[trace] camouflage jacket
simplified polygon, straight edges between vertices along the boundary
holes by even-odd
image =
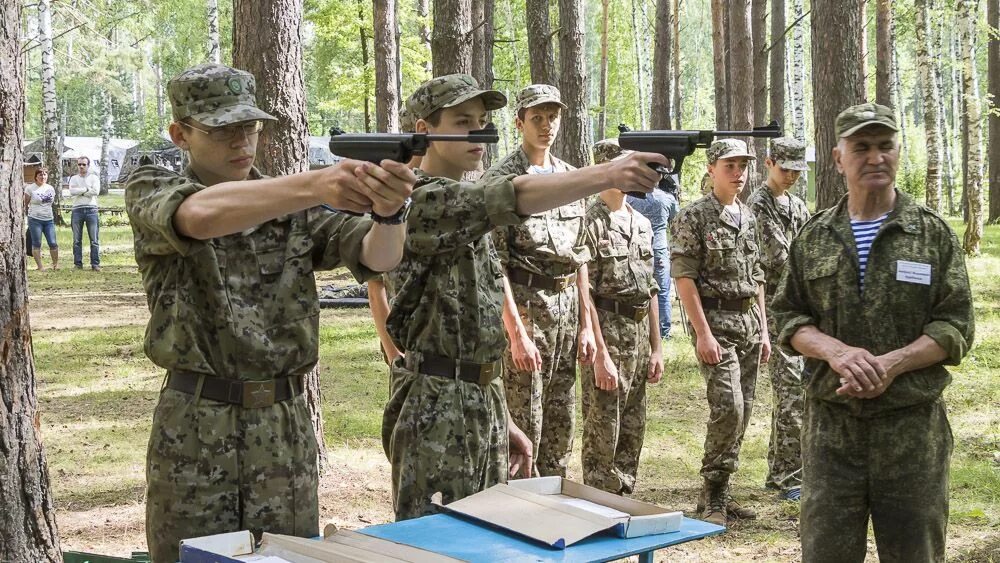
[[[789,206],[780,205],[765,183],[749,196],[747,203],[755,215],[760,232],[761,248],[761,264],[766,278],[765,289],[768,300],[773,296],[787,260],[790,244],[810,216],[804,201],[787,191]]]
[[[777,343],[789,353],[797,354],[789,342],[798,329],[809,324],[851,346],[861,347],[878,356],[908,345],[923,334],[933,339],[949,354],[942,364],[900,375],[882,395],[870,401],[839,396],[834,391],[840,386],[839,377],[824,361],[808,358],[802,380],[808,398],[847,404],[853,415],[872,416],[891,410],[935,400],[951,380],[945,365],[957,365],[968,351],[974,336],[973,303],[961,245],[948,225],[940,217],[898,190],[896,205],[873,240],[866,269],[864,293],[859,292],[859,264],[845,196],[836,207],[822,211],[811,219],[792,243],[787,268],[772,306],[780,332]],[[897,267],[902,260],[931,266],[929,285],[898,280]]]
[[[621,212],[612,212],[603,200],[598,199],[590,204],[586,217],[586,238],[589,249],[594,258],[588,268],[591,291],[595,295],[631,305],[645,305],[659,290],[653,275],[652,230],[648,219],[626,205]]]
[[[499,260],[491,239],[487,234],[497,226],[518,223],[523,219],[515,213],[516,199],[510,176],[498,177],[473,183],[430,177],[418,170],[418,178],[407,223],[407,236],[402,263],[388,275],[396,291],[387,323],[387,329],[396,346],[407,353],[415,352],[480,363],[498,361],[507,345],[501,314],[503,293],[502,276]]]
[[[532,273],[555,277],[559,277],[574,273],[591,259],[584,240],[584,217],[586,210],[586,202],[580,200],[552,210],[530,216],[519,225],[504,225],[494,231],[493,240],[504,271],[509,267],[516,267]],[[512,174],[525,175],[531,165],[522,147],[502,159],[484,174],[484,179],[499,177]],[[573,170],[572,166],[552,156],[553,169],[555,173]]]
[[[694,280],[700,295],[713,298],[732,299],[752,297],[757,294],[759,285],[764,282],[764,273],[762,269],[759,248],[760,235],[753,215],[749,207],[740,202],[741,220],[738,226],[714,194],[710,193],[682,210],[671,224],[671,277],[676,278],[690,278]]]
[[[174,214],[185,198],[204,188],[190,167],[181,174],[148,164],[137,169],[130,177],[125,190],[126,208],[134,235],[135,256],[147,296],[151,316],[145,335],[145,352],[156,365],[166,369],[181,369],[233,379],[260,380],[309,371],[317,363],[319,307],[313,271],[346,266],[359,282],[376,275],[360,263],[361,243],[373,223],[368,219],[351,217],[317,207],[278,218],[236,234],[201,241],[185,237],[174,230]],[[250,177],[257,180],[262,176],[254,169]]]

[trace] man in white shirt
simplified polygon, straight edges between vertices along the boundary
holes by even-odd
[[[73,236],[73,247],[74,267],[82,270],[82,236],[85,225],[90,243],[90,262],[92,270],[100,272],[99,247],[99,221],[97,200],[100,190],[100,184],[96,174],[89,174],[90,158],[83,156],[78,159],[78,174],[71,177],[69,183],[70,194],[75,197],[73,203],[71,225]]]

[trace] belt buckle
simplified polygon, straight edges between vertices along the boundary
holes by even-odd
[[[642,321],[645,317],[647,313],[646,309],[637,307],[636,306],[633,317],[634,321],[638,322]]]
[[[496,361],[488,364],[484,364],[480,366],[480,370],[479,385],[487,385],[493,380],[495,376],[496,366]]]
[[[243,382],[243,387],[242,406],[245,408],[262,408],[272,406],[275,402],[275,383],[273,379],[269,381],[253,381]]]

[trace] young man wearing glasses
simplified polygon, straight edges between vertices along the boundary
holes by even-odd
[[[74,267],[81,270],[83,266],[82,255],[82,239],[84,226],[86,228],[90,245],[90,264],[93,271],[100,271],[99,247],[99,222],[97,196],[100,192],[100,183],[97,175],[90,173],[90,159],[84,155],[77,160],[78,173],[70,178],[69,183],[70,194],[75,197],[72,208],[71,225],[73,236],[73,247]]]
[[[347,159],[331,167],[278,178],[265,178],[253,166],[262,122],[276,119],[256,107],[252,75],[223,65],[207,64],[188,69],[170,81],[168,91],[174,120],[169,129],[173,143],[190,154],[190,166],[180,174],[153,165],[138,168],[126,187],[126,205],[135,238],[135,253],[151,312],[145,343],[146,355],[168,373],[154,413],[147,457],[147,538],[153,561],[176,562],[180,539],[245,529],[312,537],[318,535],[317,450],[309,413],[302,391],[302,377],[316,365],[318,353],[319,306],[313,272],[344,266],[361,282],[396,266],[403,253],[405,213],[416,177],[405,164],[385,161],[379,166]],[[370,215],[371,219],[325,210],[321,204]]]

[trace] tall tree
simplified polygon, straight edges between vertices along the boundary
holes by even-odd
[[[109,191],[110,175],[110,161],[109,157],[111,138],[113,131],[114,118],[110,92],[105,92],[101,98],[101,103],[103,118],[103,122],[101,130],[101,140],[100,171],[99,175],[100,183],[100,195],[107,195]]]
[[[671,129],[671,74],[670,70],[672,55],[672,43],[671,30],[672,24],[670,11],[671,7],[671,0],[657,0],[655,17],[653,77],[652,82],[650,124],[653,129]]]
[[[265,174],[274,176],[298,173],[309,169],[308,147],[309,135],[306,117],[305,88],[302,67],[303,60],[301,34],[303,0],[234,0],[233,65],[249,72],[256,78],[256,97],[259,108],[279,119],[263,130],[257,144],[256,165]],[[304,393],[309,409],[318,450],[318,466],[321,472],[327,466],[327,455],[323,433],[319,379],[319,364],[304,379]]]
[[[429,0],[416,0],[419,23],[419,33],[421,44],[424,46],[426,59],[425,70],[427,76],[432,76],[432,47],[430,25],[430,7]]]
[[[35,377],[29,324],[22,199],[23,187],[21,151],[23,136],[24,108],[24,79],[20,40],[20,1],[0,1],[0,98],[0,186],[6,195],[0,199],[0,265],[0,324],[4,337],[3,352],[0,356],[0,447],[0,503],[4,514],[0,521],[0,561],[62,562],[46,460],[39,433]]]
[[[988,73],[988,90],[991,96],[991,109],[988,120],[989,126],[988,158],[989,180],[989,207],[988,220],[990,224],[1000,223],[1000,0],[987,0],[987,21],[989,28],[988,57],[987,63]]]
[[[979,12],[978,0],[960,0],[958,5],[959,27],[963,35],[962,70],[963,96],[966,105],[964,119],[967,135],[968,157],[968,180],[966,190],[966,204],[968,211],[968,219],[963,244],[965,252],[970,255],[979,255],[983,229],[982,154],[981,150],[982,132],[980,101],[978,91],[978,72],[976,66],[977,23]]]
[[[400,94],[398,90],[397,69],[397,56],[398,50],[396,42],[396,0],[373,0],[375,79],[376,128],[380,132],[394,132],[398,130],[398,112],[400,104]]]
[[[751,0],[751,43],[753,55],[753,119],[763,124],[768,113],[768,60],[769,52],[766,45],[767,33],[767,0]],[[756,155],[766,155],[767,139],[754,139]],[[761,177],[765,173],[764,158],[759,158],[756,162],[757,178]]]
[[[803,0],[791,0],[794,26],[792,33],[790,96],[792,105],[792,128],[794,137],[802,141],[806,141],[805,98],[805,59],[804,50],[805,46],[803,17],[804,18]]]
[[[219,27],[219,13],[218,0],[207,0],[207,22],[208,26],[207,47],[207,60],[216,64],[221,63],[221,53]]]
[[[369,78],[370,59],[368,45],[368,32],[366,26],[363,0],[356,0],[358,16],[357,20],[362,59],[363,78],[364,118],[364,128],[366,133],[370,133],[372,129],[371,108],[371,86]]]
[[[941,199],[941,173],[940,168],[941,154],[939,122],[938,112],[940,105],[934,68],[930,22],[928,0],[915,0],[916,17],[917,63],[924,92],[923,99],[923,111],[927,151],[927,162],[925,180],[925,196],[926,205],[936,211],[940,211]]]
[[[860,27],[858,31],[858,38],[860,42],[861,60],[857,70],[860,74],[859,78],[862,91],[862,100],[868,100],[867,86],[868,50],[867,15],[867,0],[856,0]]]
[[[679,130],[682,129],[682,116],[683,112],[681,94],[681,77],[680,52],[680,29],[679,25],[680,19],[680,0],[673,0],[673,11],[672,23],[673,27],[672,40],[672,46],[673,62],[672,66],[673,74],[673,109],[675,117],[675,128]]]
[[[531,79],[532,83],[557,84],[557,76],[550,23],[548,0],[526,0],[525,7],[525,18],[527,30],[528,49]]]
[[[772,0],[771,15],[770,78],[769,100],[770,104],[770,119],[778,121],[784,125],[785,103],[785,90],[786,86],[785,77],[786,44],[785,31],[786,23],[785,0]]]
[[[471,54],[471,74],[481,86],[486,82],[485,33],[485,21],[486,17],[484,0],[470,0],[471,4],[471,39],[472,43]]]
[[[56,187],[53,203],[53,218],[59,226],[64,225],[61,209],[62,195],[62,176],[61,155],[63,151],[58,136],[58,119],[54,51],[51,19],[52,13],[50,0],[39,0],[37,5],[39,24],[38,28],[41,47],[41,71],[43,127],[43,163],[50,173],[50,180]]]
[[[949,125],[946,106],[942,105],[938,112],[939,132],[941,132],[940,142],[943,157],[942,185],[946,195],[947,211],[949,215],[954,213],[954,193],[955,189],[954,162],[952,155],[952,142],[953,132]],[[946,57],[943,47],[944,30],[945,26],[942,22],[943,18],[936,18],[937,22],[934,26],[934,40],[933,51],[936,55],[932,59],[932,64],[935,81],[935,86],[943,105],[945,96],[945,83],[943,73],[943,61]]]
[[[892,97],[892,64],[893,60],[892,33],[893,22],[892,17],[892,0],[876,0],[876,103],[893,108]]]
[[[559,0],[560,87],[562,100],[568,107],[564,114],[560,133],[554,153],[577,168],[591,164],[590,150],[591,140],[587,103],[587,81],[584,57],[584,7],[583,0]]]
[[[730,0],[730,32],[729,43],[731,50],[731,58],[730,87],[733,104],[731,108],[730,126],[737,130],[748,130],[754,127],[755,96],[753,87],[755,78],[755,49],[752,38],[751,9],[750,0]],[[740,195],[741,199],[746,199],[756,186],[759,179],[758,173],[748,175],[747,187]],[[749,152],[755,153],[755,145],[751,139],[747,139]],[[748,85],[752,87],[736,87],[736,85]]]
[[[832,151],[838,141],[835,132],[835,118],[844,108],[863,102],[864,94],[859,69],[862,59],[861,46],[857,39],[861,30],[860,11],[856,9],[845,10],[833,2],[813,2],[811,16],[812,46],[812,76],[816,158],[816,210],[833,207],[846,190],[843,178],[836,170],[832,157]]]
[[[433,75],[439,76],[457,73],[471,74],[472,48],[472,0],[434,0],[432,36],[432,57]]]
[[[607,131],[607,100],[608,78],[608,33],[609,11],[610,0],[601,0],[602,11],[601,30],[601,53],[599,87],[599,98],[600,112],[598,118],[598,125],[597,138],[603,139]]]
[[[639,116],[639,125],[641,129],[647,129],[646,98],[643,54],[646,50],[645,34],[641,27],[638,25],[639,5],[636,0],[632,0],[631,21],[633,42],[635,58],[635,63],[637,95],[637,112]],[[643,7],[646,0],[642,0]]]
[[[726,54],[728,50],[728,42],[726,34],[726,7],[728,0],[712,0],[711,4],[712,22],[712,33],[715,105],[716,115],[716,129],[728,129],[730,125],[730,114],[728,74],[729,70],[727,65]]]

